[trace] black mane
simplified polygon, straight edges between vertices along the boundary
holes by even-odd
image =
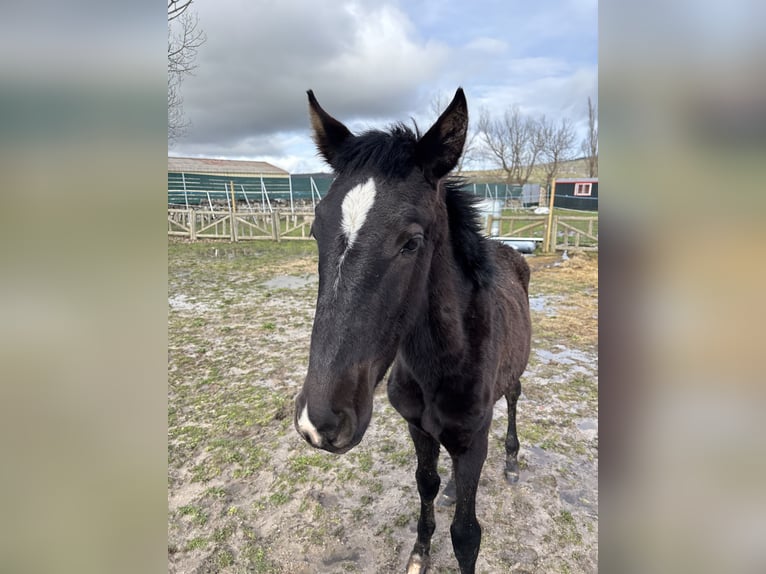
[[[465,181],[459,178],[454,177],[441,182],[445,187],[445,193],[453,251],[456,259],[464,273],[479,287],[486,287],[491,284],[494,274],[494,268],[488,247],[488,240],[484,237],[479,213],[477,205],[481,198],[460,189]]]
[[[337,174],[350,173],[372,167],[388,178],[404,178],[416,167],[415,154],[415,147],[419,137],[419,133],[400,123],[392,126],[388,132],[376,130],[368,131],[352,138],[348,138],[338,150],[333,162]]]

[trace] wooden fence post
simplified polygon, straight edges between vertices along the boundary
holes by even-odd
[[[237,242],[238,238],[236,220],[236,209],[235,196],[234,185],[233,181],[230,181],[231,196],[231,200],[229,208],[230,230],[230,237],[233,242]]]
[[[574,248],[579,248],[581,235],[580,233],[576,233],[575,236]]]
[[[196,241],[196,211],[192,208],[188,208],[188,219],[190,239],[192,241]]]
[[[278,210],[276,210],[271,212],[272,226],[272,236],[275,241],[281,242],[280,233],[280,221],[279,216],[280,214]]]
[[[551,233],[553,222],[553,216],[555,197],[555,188],[556,184],[555,179],[552,180],[549,201],[549,210],[545,232],[544,240],[543,251],[547,253],[555,251],[555,235],[553,239],[553,247],[551,247]]]

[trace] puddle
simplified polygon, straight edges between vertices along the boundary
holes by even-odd
[[[597,469],[594,464],[583,459],[574,459],[552,452],[547,451],[534,444],[527,447],[522,446],[522,457],[527,460],[528,467],[520,471],[520,482],[533,482],[540,481],[544,484],[547,476],[555,476],[555,488],[560,500],[573,510],[577,509],[593,517],[598,516],[598,494]],[[568,472],[555,471],[553,475],[548,474],[564,467]]]
[[[594,418],[583,418],[576,421],[576,428],[580,431],[587,441],[592,442],[596,440],[598,436],[598,421]]]
[[[554,362],[563,365],[583,365],[594,366],[596,361],[595,357],[589,353],[575,349],[571,349],[562,345],[555,345],[554,350],[540,349],[533,349],[539,359],[550,364]]]
[[[536,445],[532,444],[526,448],[526,457],[530,467],[546,467],[550,468],[554,467],[555,463],[559,462],[562,457],[561,456],[546,450]]]
[[[597,492],[582,488],[576,488],[569,489],[560,489],[559,496],[562,501],[572,507],[583,511],[587,514],[593,517],[598,517],[598,507]]]
[[[549,316],[555,315],[556,311],[554,305],[562,300],[562,298],[557,296],[552,296],[538,295],[529,297],[529,302],[530,310],[535,312],[544,313]]]
[[[597,420],[593,418],[588,418],[584,419],[580,419],[576,424],[577,428],[583,432],[588,431],[597,430],[598,428]]]
[[[318,276],[314,274],[308,274],[310,275],[299,276],[285,275],[275,277],[259,285],[272,289],[278,289],[282,288],[287,289],[298,289],[318,282]]]

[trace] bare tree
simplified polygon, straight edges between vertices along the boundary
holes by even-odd
[[[184,115],[183,108],[183,98],[181,92],[181,85],[185,77],[192,74],[197,67],[196,60],[197,52],[206,40],[205,34],[199,27],[198,17],[189,10],[193,0],[168,0],[168,141],[170,146],[182,135],[189,124]]]
[[[581,144],[581,148],[584,158],[589,177],[598,177],[598,134],[597,113],[593,105],[590,96],[588,99],[588,109],[589,127],[588,134]]]
[[[479,123],[479,130],[490,157],[498,162],[505,173],[507,183],[521,185],[526,184],[544,149],[544,137],[540,120],[522,115],[518,107],[514,106],[511,110],[506,111],[502,120],[492,120],[487,112],[483,111]]]
[[[557,125],[548,121],[544,116],[539,121],[543,142],[542,159],[546,162],[541,166],[546,178],[545,188],[550,189],[551,183],[558,173],[563,163],[573,158],[574,154],[576,136],[571,121],[565,118]]]

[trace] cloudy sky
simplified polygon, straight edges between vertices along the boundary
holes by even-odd
[[[193,5],[208,39],[199,52],[196,75],[183,81],[184,110],[191,125],[184,136],[169,151],[170,155],[265,160],[291,172],[328,171],[314,150],[309,131],[306,90],[312,88],[322,106],[354,131],[383,127],[395,121],[415,119],[424,129],[436,118],[434,102],[448,103],[458,85],[465,89],[471,116],[475,122],[484,108],[495,118],[514,105],[530,115],[545,114],[550,118],[570,117],[584,136],[589,95],[597,102],[597,0],[544,0],[538,3],[513,0],[306,0],[195,0]]]

